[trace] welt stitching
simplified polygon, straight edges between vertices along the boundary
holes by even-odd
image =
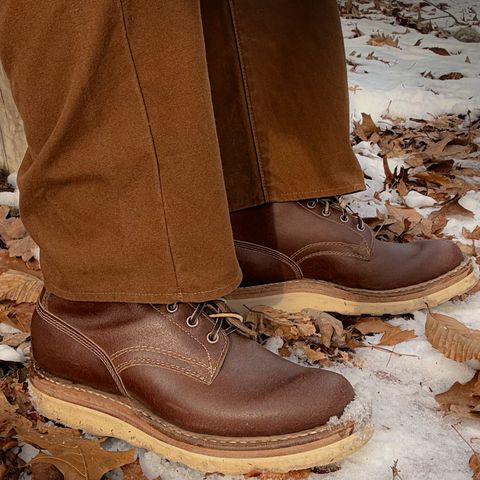
[[[194,365],[205,368],[209,370],[211,369],[211,366],[199,361],[194,360],[183,355],[179,353],[166,349],[162,349],[155,347],[139,345],[134,345],[136,346],[127,347],[114,353],[114,354],[109,357],[113,360],[127,353],[136,352],[146,352],[162,354],[173,357],[191,364]]]
[[[229,4],[233,30],[237,49],[238,58],[244,91],[245,99],[249,116],[249,122],[254,142],[254,144],[257,160],[257,167],[259,172],[261,183],[264,200],[268,200],[266,185],[262,161],[262,156],[258,139],[254,109],[249,85],[248,81],[243,49],[240,40],[239,27],[234,0],[229,0]]]
[[[264,246],[255,244],[248,242],[239,241],[235,241],[235,246],[248,250],[253,251],[267,255],[277,259],[291,268],[297,277],[303,278],[303,273],[295,261],[294,261],[286,255],[274,250]]]
[[[252,444],[265,443],[265,440],[246,440],[242,441],[218,440],[207,438],[203,436],[192,435],[187,432],[183,431],[163,422],[149,413],[143,410],[124,403],[120,401],[99,393],[75,386],[64,384],[53,380],[45,375],[39,370],[35,368],[35,373],[48,382],[66,389],[74,390],[93,395],[118,404],[138,414],[140,414],[148,418],[154,422],[160,425],[165,429],[183,436],[218,444]],[[319,429],[321,430],[316,429],[308,432],[287,435],[280,437],[269,439],[268,442],[277,442],[311,436],[325,432],[326,428]]]

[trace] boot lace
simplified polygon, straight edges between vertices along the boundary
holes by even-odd
[[[230,311],[226,303],[226,299],[220,298],[220,299],[196,304],[193,313],[187,317],[186,321],[187,327],[194,328],[198,326],[202,315],[205,315],[215,321],[212,330],[207,334],[207,342],[214,344],[218,342],[220,338],[220,331],[223,329],[227,335],[237,332],[248,337],[256,338],[257,334],[254,330],[249,329],[244,323],[243,317],[239,314]],[[178,309],[178,303],[166,305],[167,311],[174,314]]]
[[[334,208],[343,212],[339,219],[344,223],[348,223],[351,217],[355,218],[357,223],[357,229],[360,231],[364,231],[366,227],[363,219],[356,213],[352,211],[349,205],[343,206],[339,198],[335,197],[331,198],[322,198],[312,199],[307,202],[307,208],[314,209],[318,205],[323,205],[322,215],[326,217],[330,217],[332,208]]]

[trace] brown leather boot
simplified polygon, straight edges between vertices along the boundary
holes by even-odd
[[[243,272],[243,282],[240,288],[228,297],[229,305],[237,311],[260,304],[272,306],[287,311],[296,311],[308,307],[345,314],[398,314],[440,304],[471,289],[477,281],[470,261],[466,260],[455,244],[449,241],[435,240],[401,244],[385,242],[376,239],[371,229],[357,216],[350,213],[333,200],[312,200],[295,202],[273,203],[232,213],[231,218],[238,259]]]
[[[255,471],[287,471],[332,463],[355,451],[368,440],[372,431],[367,407],[362,417],[354,404],[345,411],[355,395],[347,379],[335,373],[319,369],[302,367],[282,359],[244,336],[248,331],[237,314],[232,314],[221,300],[197,304],[152,305],[146,304],[72,302],[44,293],[39,300],[32,322],[32,349],[34,358],[30,386],[34,402],[41,413],[66,425],[102,436],[114,436],[200,470],[228,474],[240,474]],[[328,423],[331,417],[344,414],[343,419]]]

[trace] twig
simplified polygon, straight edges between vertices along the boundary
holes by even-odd
[[[466,444],[472,451],[472,452],[476,454],[477,453],[473,447],[464,437],[459,431],[456,427],[455,425],[451,425],[451,426],[454,430],[459,436]]]
[[[394,353],[397,353],[394,351],[396,347],[396,345],[394,345],[390,354],[385,368],[388,368],[389,365],[391,360]]]
[[[402,478],[400,475],[400,471],[397,466],[398,464],[398,459],[394,461],[394,465],[390,467],[392,472],[392,480],[398,480],[396,479],[402,480]]]
[[[424,0],[424,2],[436,8],[450,17],[459,25],[466,25],[466,23],[460,21],[451,13],[437,5],[432,2],[428,0]]]
[[[369,343],[365,344],[367,345],[355,347],[358,348],[369,348],[376,349],[387,352],[394,355],[402,357],[404,356],[407,357],[412,357],[419,358],[419,356],[418,355],[410,354],[399,353],[384,347],[383,347]]]

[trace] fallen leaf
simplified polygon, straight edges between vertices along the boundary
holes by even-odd
[[[308,359],[314,362],[321,362],[328,359],[328,355],[323,352],[319,350],[315,350],[308,346],[304,344],[303,343],[302,347]]]
[[[247,479],[250,478],[257,478],[260,480],[305,480],[309,477],[313,470],[309,469],[305,470],[294,471],[286,473],[273,473],[275,472],[270,473],[252,472],[243,476]]]
[[[146,480],[139,462],[138,461],[134,462],[122,467],[123,476],[123,480]],[[153,480],[161,480],[161,477],[157,477]]]
[[[439,403],[441,410],[447,413],[456,413],[465,416],[470,417],[475,414],[475,410],[480,406],[480,398],[474,394],[474,388],[478,381],[479,375],[478,371],[471,380],[465,384],[457,382],[447,391],[435,396],[436,401]]]
[[[383,46],[387,45],[395,48],[399,48],[399,38],[391,35],[387,35],[384,33],[371,34],[371,37],[367,42],[368,45],[375,46]]]
[[[69,480],[100,480],[104,474],[114,469],[133,462],[135,455],[135,449],[123,452],[110,452],[103,449],[101,440],[88,440],[81,437],[79,432],[71,429],[48,426],[39,422],[35,426],[27,419],[16,412],[16,407],[10,404],[2,393],[0,393],[0,432],[4,433],[13,430],[17,439],[34,446],[41,450],[48,451],[48,453],[40,453],[31,460],[30,464],[43,463],[54,465]]]
[[[37,299],[43,287],[43,282],[35,276],[25,273],[13,270],[8,270],[0,275],[0,300],[12,300],[19,303],[26,302],[35,302]]]
[[[464,76],[462,73],[458,72],[449,72],[451,73],[441,75],[439,78],[441,80],[458,80],[464,78]]]
[[[17,332],[19,333],[15,333],[8,335],[4,336],[0,343],[1,344],[16,348],[23,343],[30,337],[30,333],[21,332]]]
[[[474,330],[467,327],[454,318],[438,313],[428,312],[425,328],[425,334],[431,345],[448,358],[460,362],[465,362],[471,360],[480,360],[480,330]]]
[[[370,139],[373,134],[378,133],[379,130],[375,123],[370,115],[362,112],[362,122],[354,122],[354,132],[361,140],[366,141]]]
[[[312,309],[303,309],[301,313],[312,319],[318,329],[322,344],[328,348],[334,343],[337,347],[344,339],[344,331],[342,322],[331,315],[327,313]]]
[[[473,475],[472,480],[480,480],[480,457],[479,453],[475,452],[474,452],[470,458],[469,463],[469,465],[472,471],[473,471]]]
[[[393,327],[385,332],[380,341],[377,345],[389,346],[393,346],[406,341],[416,338],[415,330],[403,330],[399,327]]]
[[[438,55],[445,56],[450,56],[451,54],[445,48],[437,47],[425,47],[423,48],[429,50]]]
[[[64,477],[60,471],[52,464],[35,463],[31,465],[32,475],[32,480],[64,480]]]
[[[31,237],[28,235],[23,238],[11,240],[6,242],[8,249],[10,257],[21,257],[24,262],[28,262],[35,258],[38,247]]]
[[[373,318],[361,319],[356,323],[354,324],[354,328],[361,332],[363,335],[374,334],[379,334],[383,333],[383,335],[378,344],[378,345],[391,346],[416,338],[416,333],[412,330],[402,330],[400,327],[391,325],[379,318],[371,317]]]
[[[462,227],[462,234],[464,238],[472,240],[480,240],[480,226],[478,226],[472,231],[470,231],[464,227]]]

